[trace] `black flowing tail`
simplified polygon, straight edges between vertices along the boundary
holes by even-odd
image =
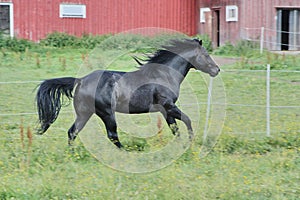
[[[63,99],[62,95],[65,95],[69,100],[73,97],[72,92],[75,86],[77,78],[67,77],[64,78],[50,79],[42,82],[39,86],[36,97],[36,102],[38,111],[39,121],[41,126],[38,130],[38,134],[43,134],[57,118],[61,108],[63,104]]]

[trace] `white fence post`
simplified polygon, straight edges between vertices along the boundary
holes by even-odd
[[[270,64],[267,64],[267,68],[266,83],[266,131],[267,136],[270,136]]]
[[[203,141],[205,141],[205,140],[207,136],[207,135],[209,120],[210,113],[211,103],[212,90],[213,84],[213,79],[211,76],[210,79],[208,89],[207,105],[206,114],[206,119],[205,124],[203,137]]]
[[[264,27],[261,27],[261,31],[260,44],[260,54],[264,53],[263,52],[264,40]]]

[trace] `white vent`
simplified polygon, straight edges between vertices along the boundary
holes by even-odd
[[[72,4],[60,4],[60,18],[86,18],[86,5]]]

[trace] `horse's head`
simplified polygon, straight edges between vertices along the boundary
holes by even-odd
[[[194,39],[193,42],[196,43],[196,48],[194,51],[190,51],[189,61],[194,68],[203,72],[207,73],[211,76],[213,77],[217,76],[220,70],[220,69],[218,66],[210,56],[207,51],[202,45],[202,40]]]
[[[207,51],[202,45],[202,40],[194,39],[193,40],[189,39],[182,39],[180,40],[172,40],[166,45],[162,46],[163,49],[158,50],[153,56],[149,56],[148,63],[153,63],[171,66],[173,67],[179,65],[179,67],[183,68],[183,63],[177,58],[183,58],[186,65],[187,72],[191,67],[206,73],[213,77],[217,76],[220,70],[218,66],[210,56]],[[138,61],[135,57],[134,59],[139,63],[137,64],[142,65],[142,63]]]

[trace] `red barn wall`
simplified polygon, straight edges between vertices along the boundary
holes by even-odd
[[[198,33],[203,34],[207,34],[212,38],[213,46],[217,48],[216,29],[216,21],[217,17],[216,16],[215,11],[219,11],[220,17],[219,21],[220,29],[220,45],[222,45],[227,41],[235,41],[235,39],[239,38],[240,18],[240,12],[239,15],[239,21],[235,22],[226,22],[226,5],[235,5],[239,7],[241,6],[241,0],[213,0],[215,1],[207,0],[199,0],[198,3],[198,10],[205,7],[210,8],[210,12],[205,13],[205,17],[206,19],[205,23],[200,23],[200,18],[198,18]],[[200,11],[199,14],[200,16]]]
[[[22,0],[12,0],[14,7],[14,30],[15,36],[32,40],[37,41],[43,38],[49,33],[54,31],[63,32],[80,36],[84,33],[98,34],[117,33],[132,29],[147,27],[157,27],[170,29],[192,35],[196,33],[196,0],[128,0],[124,1],[118,0],[32,0],[28,1]],[[86,4],[86,19],[72,18],[59,18],[59,7],[60,3],[65,3]]]
[[[216,40],[214,39],[215,31],[213,26],[214,20],[214,10],[218,9],[220,12],[220,45],[222,45],[228,41],[232,43],[236,43],[239,40],[251,37],[251,39],[259,39],[261,31],[260,28],[265,26],[265,39],[269,42],[266,44],[269,49],[275,49],[276,43],[277,8],[300,8],[300,0],[213,0],[215,1],[207,0],[198,0],[197,5],[199,14],[200,8],[207,7],[211,9],[211,12],[206,13],[206,22],[201,24],[198,16],[197,29],[199,34],[208,34],[213,40],[213,44],[216,48]],[[238,6],[238,22],[226,22],[226,5],[234,5]]]

